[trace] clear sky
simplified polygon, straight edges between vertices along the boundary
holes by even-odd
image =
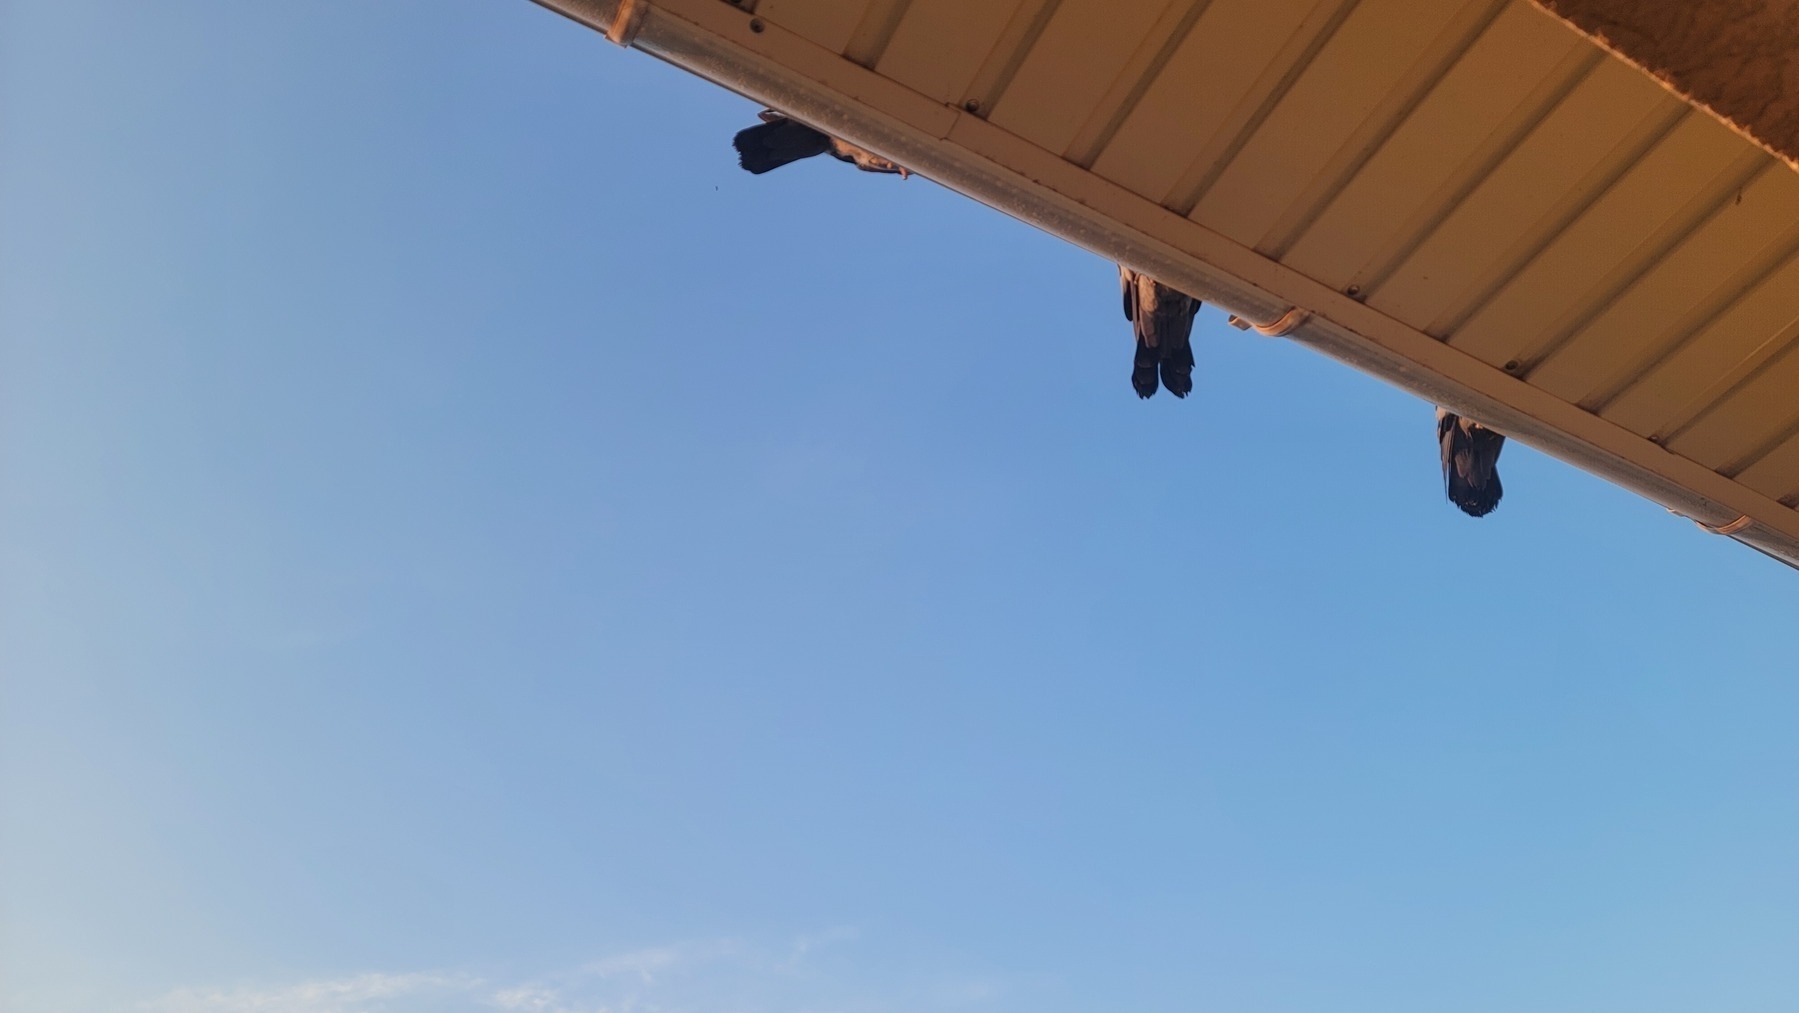
[[[1799,574],[1523,446],[1505,452],[1505,505],[1475,522],[1442,501],[1430,406],[1290,344],[1231,331],[1212,308],[1199,317],[1195,396],[1135,398],[1113,266],[924,180],[865,175],[825,158],[750,178],[728,146],[758,107],[520,0],[312,0],[302,3],[0,1],[0,1007],[20,1013],[80,1011],[1226,1011],[1240,1013],[1790,1010],[1799,989]]]

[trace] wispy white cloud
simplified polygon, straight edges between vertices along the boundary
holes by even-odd
[[[853,927],[839,926],[814,934],[798,936],[792,944],[790,955],[780,966],[784,970],[796,969],[813,951],[832,944],[854,940],[859,935]]]
[[[174,990],[138,1006],[145,1013],[546,1013],[758,1013],[775,1010],[878,1011],[925,1008],[962,1008],[986,1004],[1000,993],[996,985],[986,981],[935,981],[885,988],[850,982],[807,963],[821,949],[857,939],[854,928],[838,927],[793,938],[783,945],[753,944],[731,939],[691,941],[614,953],[559,972],[511,978],[449,972],[373,973],[269,986],[186,988]]]
[[[502,1010],[529,1013],[563,1013],[568,1009],[559,990],[539,984],[531,983],[502,988],[492,993],[490,1000],[492,1005]]]
[[[581,969],[581,973],[602,978],[634,977],[646,984],[653,984],[657,976],[679,967],[688,968],[730,954],[738,948],[731,940],[712,940],[646,948],[605,957],[587,964]]]
[[[352,1013],[380,1009],[391,1001],[454,997],[480,989],[480,980],[468,976],[432,973],[368,973],[342,978],[317,980],[273,987],[180,988],[143,1005],[145,1009],[157,1013]]]

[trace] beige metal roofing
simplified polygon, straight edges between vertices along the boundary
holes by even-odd
[[[537,0],[638,47],[873,149],[978,199],[1207,298],[1254,322],[1302,321],[1291,337],[1473,416],[1788,561],[1799,557],[1799,173],[1524,0],[582,0]]]

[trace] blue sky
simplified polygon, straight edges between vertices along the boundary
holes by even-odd
[[[1799,675],[1790,633],[1799,591],[1793,572],[1522,446],[1506,451],[1504,507],[1477,523],[1442,502],[1430,406],[1298,348],[1199,317],[1195,397],[1136,399],[1113,266],[923,180],[870,176],[823,159],[754,179],[736,168],[728,139],[758,107],[518,0],[259,4],[0,1],[0,1006],[36,1011],[831,1010],[1423,1011],[1789,1009],[1799,976]]]

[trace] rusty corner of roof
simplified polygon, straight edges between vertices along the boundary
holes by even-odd
[[[1799,171],[1799,95],[1779,86],[1786,69],[1799,49],[1799,17],[1794,17],[1789,6],[1731,0],[1531,0],[1534,4],[1596,45],[1652,78],[1673,94],[1711,116],[1790,167]]]

